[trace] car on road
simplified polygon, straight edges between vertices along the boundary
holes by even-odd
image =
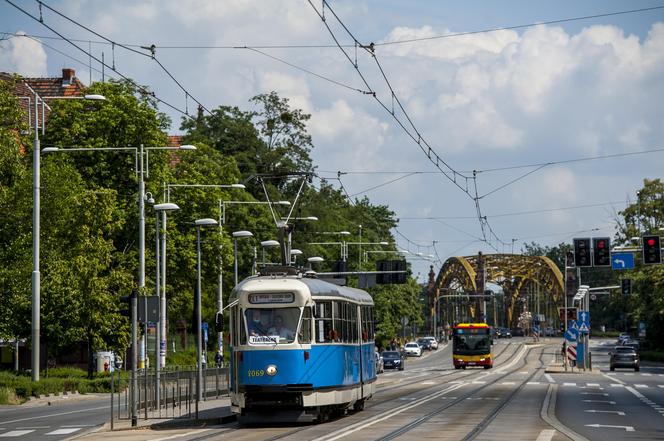
[[[623,333],[620,334],[617,340],[617,344],[618,346],[622,345],[625,341],[630,340],[631,340],[631,335],[628,333],[623,332]]]
[[[632,347],[637,353],[640,349],[640,345],[639,341],[635,340],[628,339],[623,341],[622,346],[627,346]]]
[[[403,371],[405,366],[404,365],[405,359],[402,353],[398,351],[384,351],[382,354],[384,369],[397,369]]]
[[[430,341],[431,343],[431,349],[436,350],[438,349],[438,342],[435,337],[431,336],[426,336],[422,338]]]
[[[417,344],[419,345],[422,350],[422,351],[427,350],[432,350],[432,348],[431,341],[427,339],[423,338],[421,338],[417,340]]]
[[[498,338],[512,338],[512,334],[510,330],[507,328],[497,328],[496,334]]]
[[[377,374],[379,373],[383,373],[384,371],[384,360],[381,354],[377,351],[375,351],[375,369]]]
[[[555,336],[555,331],[553,327],[549,326],[545,328],[544,329],[544,336],[547,337],[551,337]]]
[[[609,353],[610,357],[610,370],[613,371],[617,368],[633,368],[637,373],[640,369],[640,362],[638,354],[636,350],[629,346],[617,346]]]
[[[407,356],[415,356],[420,357],[422,354],[422,349],[418,343],[416,342],[409,342],[405,344],[404,349],[404,354]]]

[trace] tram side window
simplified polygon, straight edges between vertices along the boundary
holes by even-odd
[[[337,342],[340,342],[342,337],[342,327],[341,312],[342,302],[334,301],[332,303],[333,307],[332,311],[333,317],[333,324],[332,326],[333,330],[333,334],[331,339]]]
[[[312,315],[311,308],[305,307],[303,311],[302,317],[302,321],[300,331],[298,338],[300,343],[311,343],[312,336],[311,335],[312,319]]]
[[[328,343],[334,341],[335,332],[333,328],[332,315],[332,302],[328,301],[323,302],[318,302],[316,305],[316,341],[320,343]]]
[[[350,312],[351,334],[351,338],[353,343],[358,343],[358,322],[357,305],[351,303],[350,308]]]
[[[348,314],[348,302],[340,302],[340,311],[341,333],[340,340],[343,342],[348,342],[349,340]]]
[[[368,342],[373,340],[374,336],[373,313],[373,307],[367,306],[362,306],[360,310],[361,311],[362,337],[362,342]]]

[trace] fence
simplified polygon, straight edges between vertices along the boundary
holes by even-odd
[[[154,371],[141,371],[137,373],[137,379],[138,387],[136,392],[137,410],[137,418],[152,419],[163,418],[167,419],[180,417],[195,418],[196,388],[197,371],[193,369],[183,370],[160,371],[159,396],[157,401],[157,383]],[[114,420],[131,420],[130,386],[125,388],[126,381],[119,382],[114,373],[112,379],[111,408],[111,430]],[[215,368],[203,369],[203,381],[201,385],[202,399],[215,398],[228,394],[228,368]]]

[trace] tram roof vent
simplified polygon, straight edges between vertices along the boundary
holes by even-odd
[[[265,267],[260,270],[260,276],[291,276],[298,275],[298,269],[294,267],[290,266],[268,266],[270,267]]]

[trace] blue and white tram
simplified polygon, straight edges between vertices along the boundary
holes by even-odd
[[[346,409],[362,410],[365,401],[373,396],[375,384],[373,299],[363,290],[337,285],[298,273],[294,268],[280,267],[262,275],[249,277],[236,286],[232,294],[230,313],[231,363],[229,382],[232,411],[240,416],[241,421],[263,421],[274,418],[301,421],[324,421],[331,416],[342,415]]]

